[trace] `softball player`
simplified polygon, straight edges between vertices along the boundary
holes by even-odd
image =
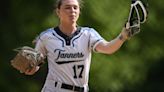
[[[81,1],[79,0],[58,0],[56,4],[56,12],[58,16],[60,21],[58,26],[54,28],[50,28],[45,31],[41,33],[36,43],[36,47],[35,49],[47,56],[48,62],[48,72],[44,86],[41,92],[87,92],[88,90],[88,82],[92,51],[94,51],[102,53],[111,54],[119,49],[124,42],[127,38],[127,35],[123,30],[120,34],[120,35],[113,40],[109,42],[104,40],[93,28],[85,27],[81,27],[77,26],[77,21],[79,17],[80,11],[80,7]],[[27,75],[31,75],[35,73],[35,72],[39,70],[39,67],[36,67],[36,68],[30,71],[26,72]]]

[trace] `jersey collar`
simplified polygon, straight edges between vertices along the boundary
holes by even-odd
[[[80,33],[81,27],[78,26],[76,31],[70,36],[65,35],[59,28],[58,26],[54,28],[54,31],[60,36],[65,39],[66,43],[66,45],[70,45],[71,39]]]

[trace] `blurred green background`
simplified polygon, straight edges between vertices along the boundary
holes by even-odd
[[[149,0],[149,14],[147,22],[141,26],[141,32],[137,35],[128,41],[122,46],[120,50],[115,53],[111,55],[107,55],[96,53],[93,54],[90,75],[90,79],[89,83],[90,87],[90,92],[164,92],[164,36],[164,0]],[[12,49],[22,46],[26,45],[34,47],[31,42],[39,33],[50,27],[54,27],[58,24],[58,20],[56,16],[53,12],[53,6],[54,0],[5,0],[0,3],[0,43],[0,88],[1,92],[40,92],[44,82],[46,76],[47,70],[47,63],[34,75],[30,76],[26,76],[13,69],[10,64],[10,60],[14,57],[16,53]],[[95,28],[106,40],[111,40],[117,36],[120,32],[128,16],[129,11],[130,7],[130,0],[84,0],[84,5],[78,23],[82,26],[87,26]]]

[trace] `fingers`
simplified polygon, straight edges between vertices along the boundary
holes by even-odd
[[[126,30],[127,29],[130,29],[130,23],[128,21],[125,25]]]
[[[38,71],[40,67],[39,66],[35,66],[37,67],[33,67],[32,69],[27,69],[25,72],[26,75],[32,75]]]

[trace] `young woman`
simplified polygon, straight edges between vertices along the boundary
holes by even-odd
[[[42,87],[42,92],[87,92],[88,90],[88,82],[90,65],[91,61],[91,57],[92,51],[95,51],[100,53],[111,54],[118,50],[128,37],[127,35],[129,35],[124,31],[129,29],[122,28],[124,30],[120,33],[118,37],[111,41],[107,41],[102,38],[93,28],[77,26],[77,21],[79,17],[80,11],[81,0],[58,0],[56,4],[56,12],[59,18],[59,25],[58,25],[54,28],[50,28],[45,31],[41,33],[36,43],[36,48],[34,48],[44,54],[44,56],[47,56],[48,62],[48,72],[46,80],[43,89]],[[35,68],[26,72],[25,74],[30,75],[34,74],[35,72],[39,70],[39,66]]]

